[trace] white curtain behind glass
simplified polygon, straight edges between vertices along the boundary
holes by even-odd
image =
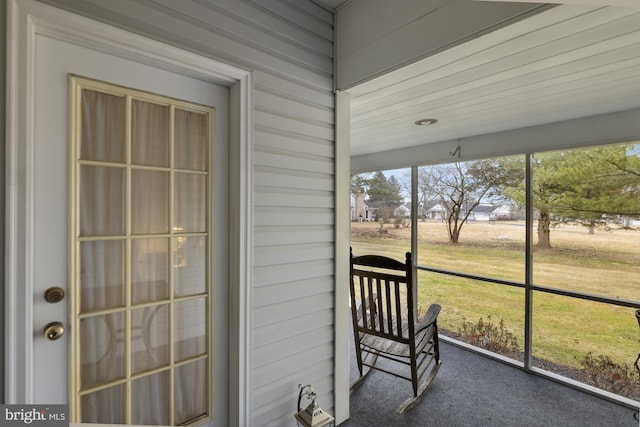
[[[80,245],[80,312],[87,317],[80,321],[81,359],[81,390],[104,385],[102,389],[86,393],[81,399],[82,422],[105,423],[126,423],[126,405],[125,399],[126,361],[130,356],[131,384],[131,424],[169,425],[169,406],[171,392],[175,402],[175,423],[183,423],[207,413],[207,359],[190,360],[207,353],[206,239],[199,236],[172,236],[171,232],[186,233],[206,233],[207,174],[208,119],[205,114],[175,110],[175,161],[181,172],[171,173],[170,106],[135,100],[131,103],[131,164],[127,163],[125,128],[126,98],[86,89],[82,92],[81,160],[87,161],[80,166],[80,232],[84,240]],[[170,388],[169,362],[172,358],[177,362],[186,362],[174,370],[174,388]],[[171,303],[169,277],[176,281],[174,295],[189,300]],[[126,322],[127,299],[131,305],[130,323]],[[171,324],[175,342],[169,342]],[[110,310],[109,313],[93,314],[98,310]],[[145,373],[151,369],[161,369],[153,374]],[[131,340],[126,343],[128,326]],[[175,222],[170,224],[170,209]],[[131,219],[127,228],[127,211]],[[172,202],[171,187],[175,192]]]

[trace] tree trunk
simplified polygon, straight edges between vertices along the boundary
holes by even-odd
[[[539,214],[538,227],[538,241],[537,246],[541,248],[551,248],[550,237],[550,216],[549,212],[545,209],[541,209]]]
[[[450,243],[455,244],[457,244],[459,241],[459,231],[457,228],[453,230],[450,236]]]
[[[457,244],[459,240],[459,236],[460,232],[458,225],[458,220],[455,214],[451,214],[448,219],[447,225],[448,227],[449,235],[449,239],[451,244]]]

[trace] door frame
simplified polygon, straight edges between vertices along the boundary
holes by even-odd
[[[229,425],[249,425],[251,418],[251,386],[252,298],[253,186],[253,71],[199,55],[31,0],[7,0],[7,58],[6,167],[5,328],[5,404],[33,404],[33,357],[32,338],[35,332],[32,320],[33,279],[34,187],[33,178],[34,160],[35,39],[38,34],[56,38],[75,44],[230,88],[230,134],[229,277]]]

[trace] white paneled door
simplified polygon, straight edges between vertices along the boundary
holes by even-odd
[[[211,426],[227,425],[228,363],[227,308],[228,258],[228,134],[229,96],[228,88],[42,35],[37,35],[35,63],[33,174],[28,178],[33,192],[33,266],[33,403],[71,403],[72,422],[168,425],[208,419]]]

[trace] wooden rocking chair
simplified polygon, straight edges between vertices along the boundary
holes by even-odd
[[[437,324],[437,317],[440,311],[440,305],[431,304],[420,323],[415,323],[414,316],[413,283],[411,253],[407,252],[405,263],[387,257],[376,255],[355,256],[351,252],[351,278],[350,289],[352,317],[354,332],[356,357],[360,376],[351,383],[352,390],[360,386],[371,369],[376,369],[407,380],[412,383],[413,395],[402,403],[396,411],[401,413],[413,407],[432,383],[440,366]],[[397,363],[384,364],[392,366],[392,368],[375,365],[379,356]],[[361,267],[372,267],[366,270]]]

